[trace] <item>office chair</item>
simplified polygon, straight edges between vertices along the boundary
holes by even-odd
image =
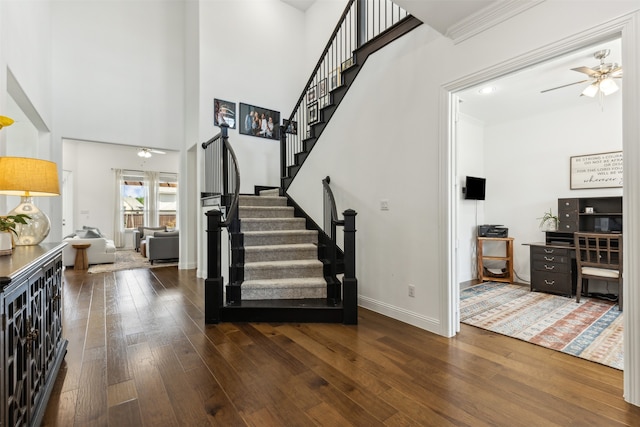
[[[574,241],[576,254],[577,274],[577,278],[576,301],[580,303],[583,281],[585,281],[585,292],[588,293],[588,279],[594,279],[604,280],[608,282],[615,281],[618,283],[618,307],[621,312],[623,308],[623,284],[622,257],[623,243],[621,234],[587,233],[577,231],[574,235]]]

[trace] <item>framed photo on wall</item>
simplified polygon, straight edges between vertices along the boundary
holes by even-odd
[[[317,123],[318,119],[318,103],[314,103],[308,106],[308,113],[307,120],[309,124]]]
[[[318,96],[321,98],[325,97],[327,94],[327,78],[325,78],[321,80],[318,85]]]
[[[570,157],[570,189],[576,189],[607,188],[618,188],[623,187],[623,151],[617,151],[615,152],[610,152],[576,156]]]
[[[236,104],[237,103],[214,98],[214,126],[220,127],[221,124],[226,123],[230,129],[236,129]]]
[[[297,134],[298,129],[297,128],[298,125],[296,121],[290,121],[287,119],[283,119],[283,126],[285,130],[285,133],[292,134]]]
[[[310,104],[316,101],[317,97],[317,86],[315,85],[311,87],[310,87],[307,92],[307,104]]]
[[[329,73],[328,82],[328,90],[331,91],[341,85],[341,72],[340,68],[335,69]]]
[[[277,140],[279,139],[279,135],[280,113],[276,111],[248,104],[240,103],[239,114],[242,120],[239,132],[241,134],[263,138]]]

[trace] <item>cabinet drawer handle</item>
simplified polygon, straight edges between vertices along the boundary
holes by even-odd
[[[546,270],[553,270],[555,267],[555,265],[549,266],[545,264],[544,266]]]
[[[554,253],[554,249],[546,249],[545,247],[544,252],[548,254]]]
[[[546,279],[544,280],[546,285],[553,285],[555,284],[555,280],[548,280]]]
[[[544,258],[546,261],[550,261],[550,262],[554,261],[555,257],[554,256],[550,257],[545,256]]]
[[[569,229],[572,227],[569,225],[565,225],[565,228]]]
[[[570,216],[570,214],[566,213],[565,216],[567,218],[571,217]]]

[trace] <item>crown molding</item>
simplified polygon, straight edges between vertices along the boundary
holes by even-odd
[[[497,1],[448,28],[444,36],[451,38],[456,45],[457,44],[499,24],[545,1],[545,0],[506,0],[502,1]]]

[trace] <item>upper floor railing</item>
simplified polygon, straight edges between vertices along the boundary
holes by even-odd
[[[305,151],[304,141],[314,136],[312,126],[321,120],[321,109],[331,103],[330,92],[343,84],[343,72],[355,63],[354,52],[363,45],[371,41],[410,16],[406,11],[389,0],[350,0],[312,72],[289,118],[283,121],[281,156],[281,177],[288,177],[287,168],[295,164],[295,155]]]

